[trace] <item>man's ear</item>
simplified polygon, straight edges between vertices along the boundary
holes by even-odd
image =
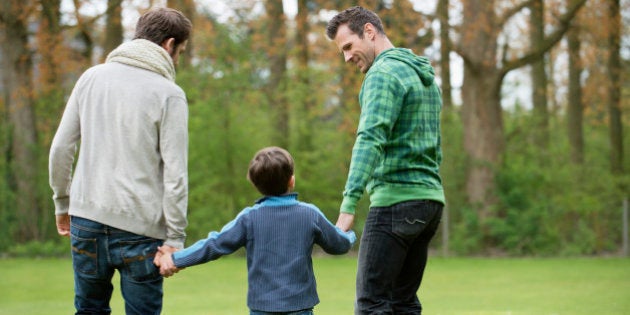
[[[163,41],[161,45],[169,54],[170,55],[172,55],[174,51],[175,47],[175,39],[172,37]]]
[[[376,29],[373,24],[369,23],[366,23],[365,22],[363,31],[364,35],[364,39],[366,36],[369,40],[373,40],[375,38],[376,34]]]

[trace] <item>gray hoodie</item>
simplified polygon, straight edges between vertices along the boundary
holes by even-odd
[[[185,238],[188,186],[187,166],[188,132],[187,128],[188,112],[185,94],[172,80],[157,72],[118,62],[108,62],[88,69],[77,82],[67,103],[60,125],[51,145],[49,161],[49,178],[55,204],[55,215],[67,214],[92,220],[137,234],[165,240],[166,245],[182,248]],[[167,68],[172,67],[159,50],[165,51],[156,44],[140,43],[144,50],[154,50],[156,58],[141,61]],[[74,174],[72,169],[77,146],[80,148]]]

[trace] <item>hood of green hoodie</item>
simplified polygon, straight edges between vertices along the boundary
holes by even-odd
[[[415,70],[418,75],[421,79],[422,83],[426,86],[430,86],[434,82],[435,74],[434,70],[429,61],[428,58],[419,56],[414,54],[410,49],[402,48],[393,48],[384,51],[380,54],[379,54],[374,62],[376,62],[381,59],[393,59],[407,64]]]

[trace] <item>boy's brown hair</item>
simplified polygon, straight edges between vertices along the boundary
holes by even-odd
[[[160,45],[166,40],[170,38],[175,38],[174,43],[176,47],[182,43],[189,39],[192,28],[192,24],[190,20],[183,15],[180,11],[169,8],[157,8],[144,13],[139,19],[137,23],[134,39],[145,39]]]
[[[279,147],[267,147],[258,151],[250,162],[247,177],[250,182],[256,187],[259,192],[265,195],[270,195],[277,196],[287,193],[289,189],[289,182],[294,174],[294,161],[289,152]]]

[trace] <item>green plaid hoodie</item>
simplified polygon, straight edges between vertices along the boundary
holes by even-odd
[[[446,203],[439,173],[439,167],[442,160],[440,127],[441,93],[434,79],[434,71],[427,58],[416,56],[410,49],[394,48],[383,51],[378,55],[365,77],[359,96],[361,111],[348,177],[343,195],[340,212],[354,214],[357,202],[366,188],[370,198],[370,207],[389,206],[403,201],[424,199]]]

